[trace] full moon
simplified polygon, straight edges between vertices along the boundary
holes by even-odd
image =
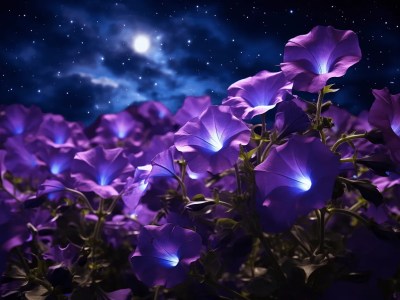
[[[145,53],[149,50],[150,46],[150,40],[148,36],[144,35],[137,35],[139,36],[135,36],[133,42],[133,49],[138,53]]]

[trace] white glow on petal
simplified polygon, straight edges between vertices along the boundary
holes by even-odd
[[[323,61],[325,62],[320,62],[319,65],[319,74],[325,74],[329,72],[328,63],[327,61]]]
[[[396,123],[392,123],[391,125],[391,128],[396,135],[400,137],[400,122]]]
[[[147,52],[149,50],[150,46],[150,40],[148,36],[146,35],[138,35],[134,37],[133,44],[133,49],[138,53],[143,54]]]
[[[304,191],[308,191],[311,187],[312,186],[312,182],[311,182],[310,178],[304,177],[299,177],[295,180],[298,181],[298,188],[299,188]]]
[[[211,139],[209,141],[211,148],[210,150],[214,151],[212,152],[217,152],[223,148],[223,144],[220,140],[220,139],[216,133],[214,133],[211,135]]]
[[[179,259],[176,255],[170,254],[172,255],[165,256],[163,259],[165,266],[170,267],[174,267],[179,264]]]
[[[60,172],[61,167],[60,165],[55,163],[55,164],[52,165],[50,169],[51,173],[54,175],[59,174]]]

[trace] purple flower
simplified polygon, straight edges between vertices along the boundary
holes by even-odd
[[[392,95],[387,88],[380,90],[372,90],[375,100],[370,110],[369,119],[370,124],[382,131],[386,145],[390,151],[392,157],[394,161],[400,164],[400,93]]]
[[[277,131],[279,138],[283,138],[292,133],[306,131],[310,125],[310,121],[307,115],[295,102],[291,101],[284,101],[279,104],[277,110],[275,117],[275,128]]]
[[[152,161],[152,169],[150,173],[150,177],[175,177],[180,173],[178,164],[174,161],[179,158],[180,154],[176,149],[175,146],[172,146],[167,149],[156,155]]]
[[[292,87],[292,83],[289,83],[282,72],[275,72],[262,71],[253,76],[240,80],[233,84],[228,89],[228,97],[223,101],[223,105],[230,106],[235,115],[243,119],[250,119],[258,115],[265,113],[274,108],[277,103],[287,99],[290,95]]]
[[[308,34],[295,37],[289,40],[285,47],[283,63],[281,63],[281,68],[288,80],[293,81],[293,89],[315,93],[321,90],[329,79],[333,77],[340,77],[344,75],[349,67],[358,62],[361,58],[361,52],[356,34],[352,31],[348,30],[338,30],[330,26],[316,26]]]
[[[211,105],[211,100],[209,96],[203,96],[197,97],[189,96],[187,97],[186,97],[182,106],[176,113],[174,117],[176,123],[182,126],[183,125],[188,121],[196,117],[197,117],[206,109]]]
[[[137,247],[131,258],[133,270],[139,280],[151,287],[158,286],[163,286],[170,288],[184,281],[188,273],[190,264],[199,259],[201,250],[202,242],[200,235],[193,231],[171,224],[165,224],[161,226],[148,225],[143,227],[139,234]]]
[[[101,121],[99,126],[96,130],[97,137],[93,140],[100,144],[108,144],[115,145],[119,140],[130,139],[139,140],[139,134],[142,130],[142,124],[134,119],[130,113],[126,111],[122,111],[116,114],[106,114],[101,117]]]
[[[335,179],[339,172],[339,157],[333,154],[319,139],[312,137],[308,138],[300,136],[294,136],[285,144],[277,147],[272,150],[266,160],[255,168],[255,174],[256,182],[261,200],[258,204],[262,218],[263,226],[267,231],[278,232],[289,229],[294,223],[299,216],[303,216],[315,209],[322,208],[330,198],[332,193]]]
[[[108,149],[106,150],[101,147],[97,147],[84,152],[78,152],[75,156],[71,168],[71,176],[76,180],[76,188],[80,191],[87,192],[91,191],[104,198],[118,195],[118,191],[122,184],[121,180],[133,171],[133,167],[129,164],[127,159],[122,153],[122,148]]]
[[[18,104],[13,104],[15,105],[10,105],[5,108],[3,113],[0,118],[0,136],[10,136],[32,134],[36,132],[42,121],[42,113],[39,108],[35,107],[26,108],[25,106]]]
[[[140,166],[136,168],[133,178],[129,178],[126,184],[126,188],[122,194],[122,198],[127,208],[132,210],[135,209],[138,204],[140,199],[145,192],[149,183],[148,181],[151,170],[151,165],[146,165],[144,166]]]
[[[232,167],[238,158],[240,145],[247,145],[250,139],[250,131],[247,125],[232,115],[230,108],[226,106],[211,106],[198,117],[188,122],[175,133],[175,145],[178,150],[181,151],[191,170],[195,172],[203,172],[207,171],[214,172],[219,172]]]

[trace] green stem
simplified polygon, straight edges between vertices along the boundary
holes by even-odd
[[[239,168],[238,168],[237,164],[234,165],[236,178],[237,184],[237,196],[241,196],[242,192],[240,176]]]
[[[262,160],[262,146],[264,143],[264,137],[266,130],[266,113],[265,113],[261,115],[261,122],[262,120],[261,127],[261,133],[260,138],[261,136],[260,142],[258,146],[257,155],[257,164],[259,164]]]
[[[261,156],[260,162],[263,162],[269,153],[271,149],[274,144],[275,141],[273,141],[272,138],[264,150]]]
[[[337,148],[343,143],[347,142],[354,139],[363,138],[366,136],[366,133],[362,133],[364,134],[355,134],[343,137],[336,141],[335,144],[331,147],[331,151],[333,152],[336,152]]]
[[[258,230],[258,234],[257,236],[261,242],[262,245],[267,254],[267,258],[278,276],[280,281],[285,281],[286,279],[285,275],[282,270],[279,264],[272,251],[271,252],[271,247],[268,241],[261,230]]]
[[[115,197],[114,198],[112,202],[107,210],[107,214],[111,214],[112,213],[114,209],[117,204],[117,202],[121,199],[122,195],[119,195]]]
[[[340,159],[340,162],[343,163],[350,162],[354,163],[354,158],[352,157],[347,157],[349,158],[344,158]]]
[[[320,135],[321,140],[325,145],[326,143],[326,139],[324,131],[323,133],[323,128],[319,128],[321,127],[321,113],[324,95],[323,90],[319,91],[318,96],[316,107],[316,113],[315,120],[316,128],[318,131]]]
[[[324,248],[325,230],[325,209],[321,209],[316,211],[317,217],[319,224],[319,245],[317,251],[318,252],[323,252]]]
[[[347,210],[338,208],[331,208],[326,211],[331,214],[336,213],[345,215],[355,218],[367,226],[371,226],[372,224],[371,222],[360,215],[352,211]]]
[[[159,294],[161,287],[162,286],[157,286],[155,289],[153,300],[158,300]]]
[[[70,192],[79,196],[85,203],[87,207],[90,211],[90,212],[94,213],[95,211],[90,202],[84,194],[80,192],[73,189],[67,188],[64,189],[69,192]]]

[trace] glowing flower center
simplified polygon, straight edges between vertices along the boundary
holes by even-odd
[[[53,165],[52,163],[50,170],[52,174],[56,175],[60,173],[61,169],[61,168],[60,164],[54,163]]]
[[[311,182],[310,178],[301,176],[301,177],[296,178],[297,183],[298,181],[297,187],[304,191],[308,191],[311,187],[312,186],[312,182]]]
[[[109,179],[107,175],[103,174],[101,174],[98,179],[98,183],[102,186],[105,186],[109,184]]]
[[[391,128],[396,135],[400,137],[400,122],[395,122],[397,123],[392,123],[391,126]]]
[[[168,254],[162,258],[162,262],[165,267],[173,267],[177,266],[179,262],[179,258],[176,255],[172,254]]]
[[[222,143],[220,139],[217,134],[218,133],[213,133],[211,136],[211,140],[210,138],[209,143],[211,146],[211,150],[215,152],[217,152],[223,148],[223,141]]]
[[[65,136],[59,135],[55,137],[54,140],[55,144],[61,145],[59,144],[64,144],[66,139]]]
[[[326,61],[321,61],[323,62],[319,62],[318,67],[318,74],[325,74],[329,72],[328,62]]]

